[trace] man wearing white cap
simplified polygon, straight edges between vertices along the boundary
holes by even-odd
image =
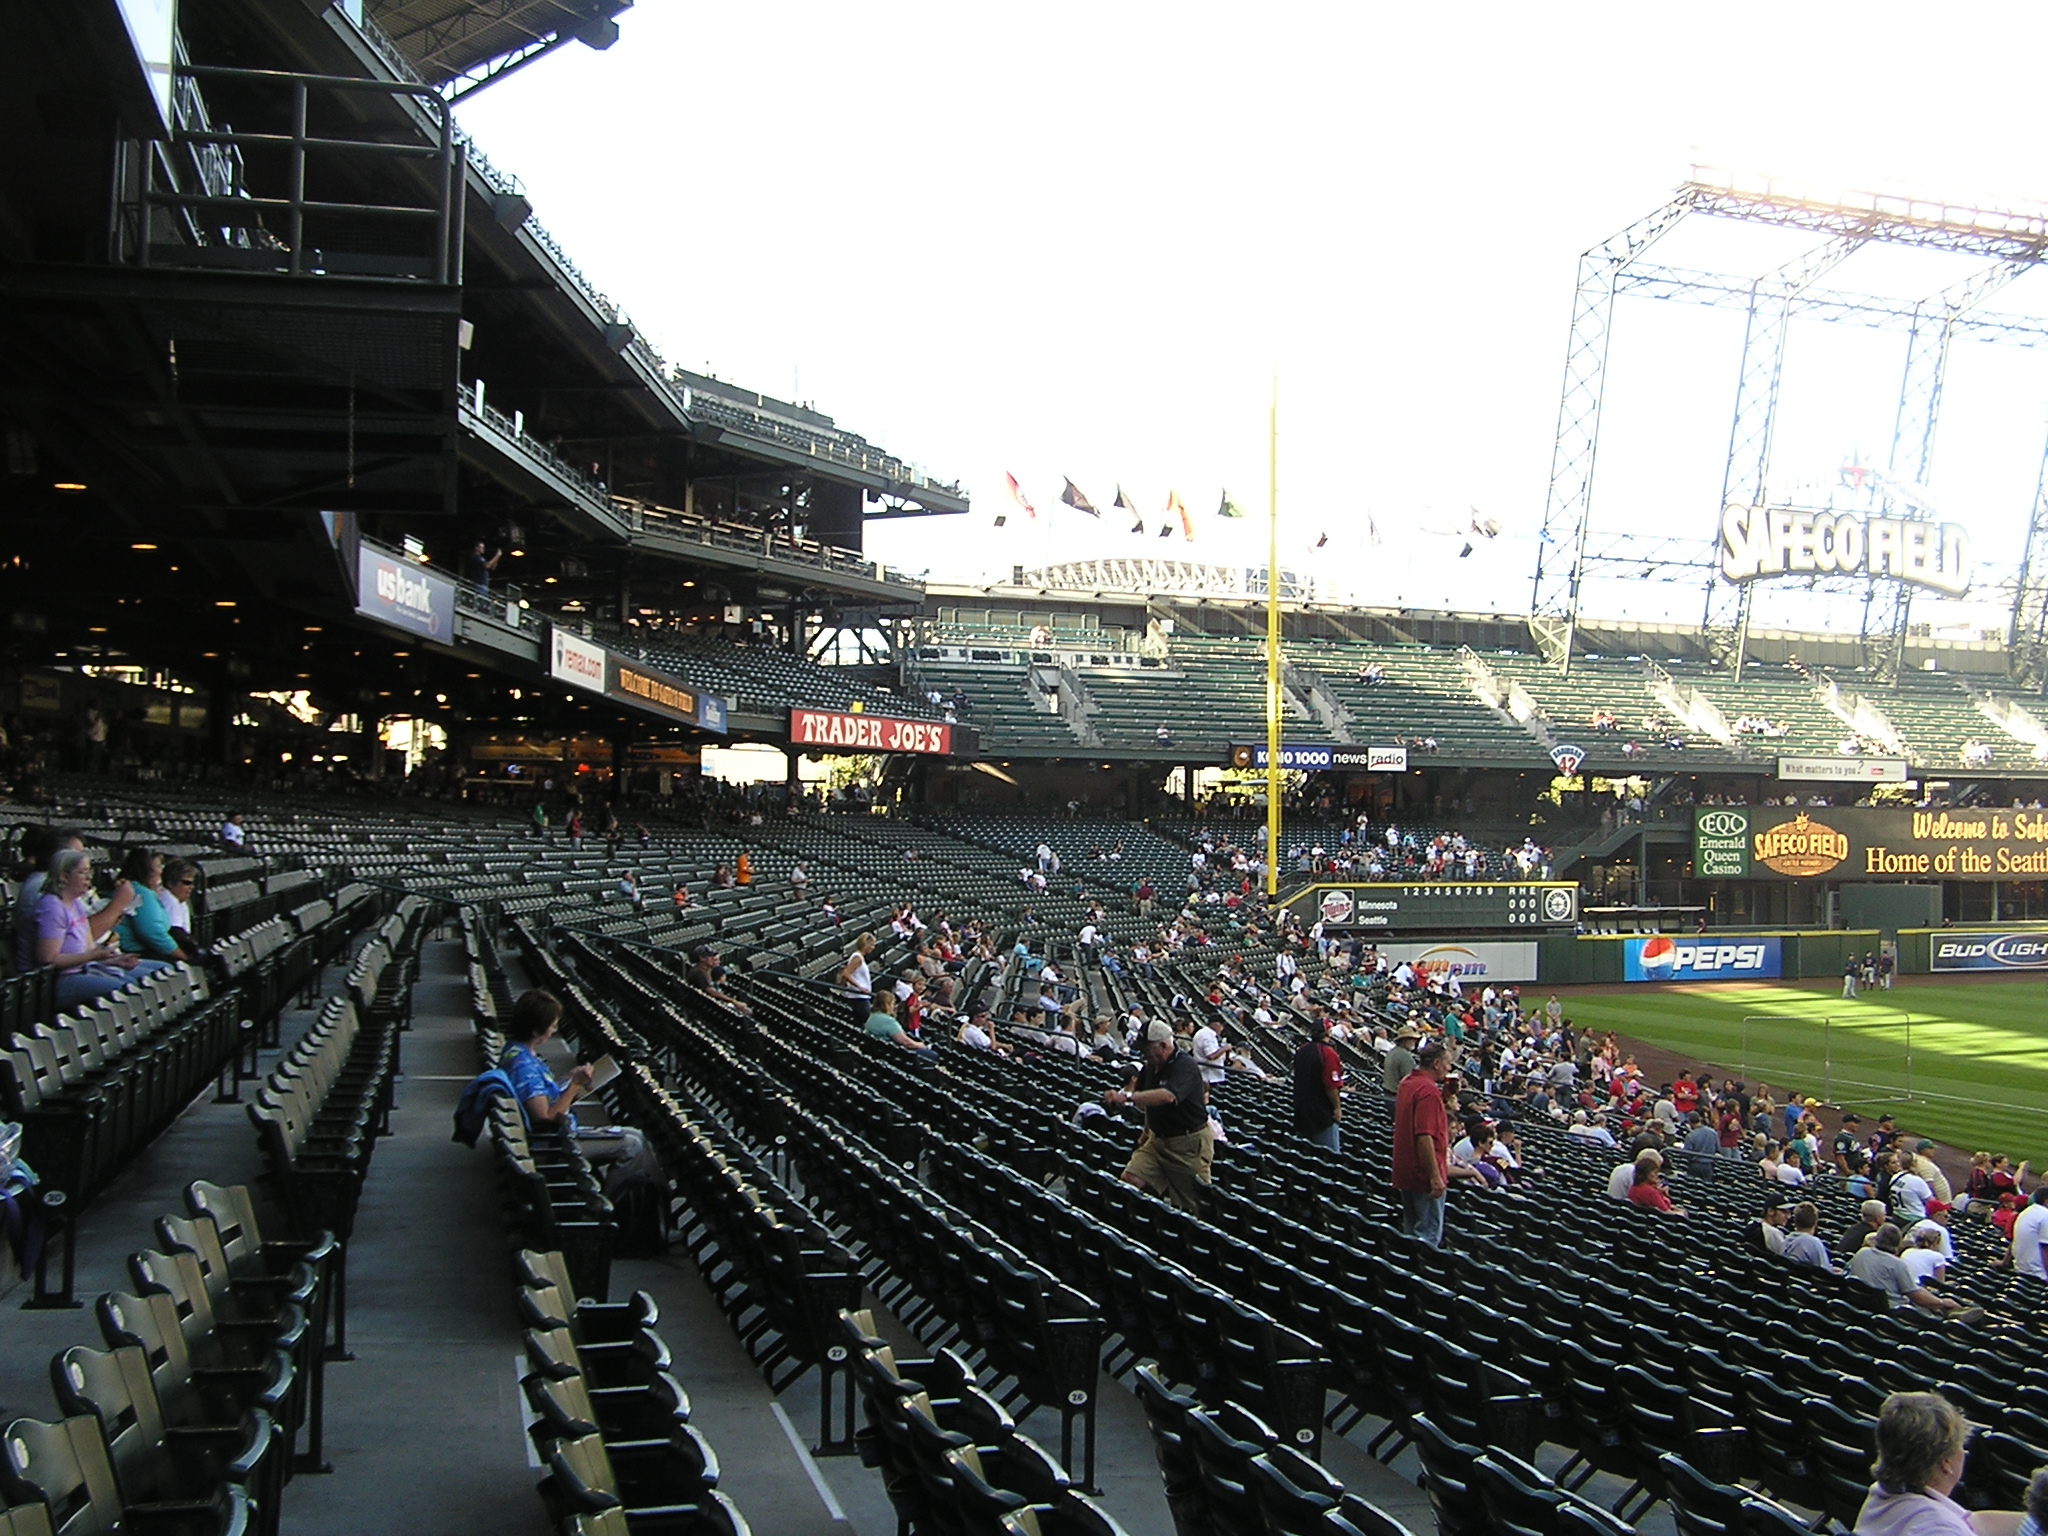
[[[1179,1049],[1172,1027],[1162,1020],[1148,1024],[1144,1039],[1144,1066],[1123,1089],[1106,1091],[1103,1102],[1110,1107],[1132,1106],[1145,1111],[1146,1130],[1122,1174],[1124,1181],[1159,1195],[1180,1209],[1199,1213],[1198,1188],[1209,1185],[1214,1138],[1207,1112],[1207,1089],[1193,1057]]]

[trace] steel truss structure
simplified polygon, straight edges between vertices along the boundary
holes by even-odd
[[[1747,644],[1753,588],[1717,579],[1716,539],[1597,531],[1593,519],[1594,476],[1615,302],[1627,294],[1746,310],[1747,322],[1720,504],[1770,504],[1770,462],[1789,325],[1798,316],[1904,333],[1906,355],[1884,486],[1890,516],[1922,516],[1891,487],[1925,484],[1931,471],[1945,377],[1954,342],[1965,337],[2027,347],[2048,346],[2048,318],[1981,312],[1981,303],[2048,257],[2048,213],[1971,207],[1890,194],[1817,194],[1784,183],[1696,169],[1669,202],[1581,256],[1548,492],[1533,581],[1530,626],[1536,644],[1558,667],[1569,670],[1585,583],[1592,577],[1704,582],[1701,644],[1740,675]],[[1763,276],[1749,277],[1655,266],[1644,259],[1653,246],[1692,213],[1789,228],[1815,235],[1813,248]],[[1846,258],[1869,243],[1902,245],[1978,258],[1990,264],[1938,293],[1913,301],[1828,290],[1821,281]],[[2009,635],[2015,676],[2030,687],[2048,687],[2048,445],[2044,453],[2012,611]],[[1897,675],[1909,629],[1911,587],[1888,577],[1864,581],[1864,662],[1884,678]]]

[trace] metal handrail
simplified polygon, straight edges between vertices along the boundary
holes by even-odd
[[[192,83],[195,97],[199,80],[226,80],[290,88],[290,133],[266,133],[214,128],[201,117],[202,127],[174,126],[173,143],[235,152],[245,146],[288,149],[286,195],[256,196],[245,193],[238,183],[232,191],[167,189],[155,186],[155,157],[144,158],[138,198],[142,214],[137,263],[150,265],[149,210],[154,207],[285,213],[289,230],[283,241],[286,269],[295,276],[317,272],[306,251],[305,224],[308,215],[345,215],[434,224],[432,281],[445,286],[459,269],[460,215],[456,187],[457,148],[452,117],[446,103],[430,88],[418,83],[180,63],[175,66],[175,78]],[[431,206],[336,202],[306,196],[306,160],[315,151],[437,160],[441,167]],[[367,92],[427,102],[436,141],[426,145],[315,136],[308,128],[309,94],[314,90]]]

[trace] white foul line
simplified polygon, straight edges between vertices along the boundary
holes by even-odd
[[[848,1523],[846,1515],[808,1449],[781,1404],[773,1402],[771,1409],[814,1488],[825,1507],[829,1517],[834,1523]]]

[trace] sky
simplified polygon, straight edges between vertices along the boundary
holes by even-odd
[[[1939,9],[1882,4],[1617,8],[1580,5],[835,4],[638,1],[608,52],[567,47],[469,99],[459,117],[494,163],[523,180],[540,219],[670,361],[816,408],[974,498],[969,516],[869,526],[870,555],[941,581],[998,581],[1013,567],[1115,555],[1237,564],[1264,560],[1269,402],[1277,379],[1280,553],[1339,601],[1526,613],[1548,482],[1578,256],[1664,203],[1697,163],[1839,187],[1903,187],[2007,204],[2048,199],[2034,81],[2048,16],[2017,4],[1975,7],[1965,27]],[[1630,298],[1617,307],[1594,497],[1596,527],[1713,536],[1741,353],[1742,314]],[[2048,432],[2048,355],[1968,343],[1953,358],[1931,490],[1991,563],[2017,564]],[[1823,495],[1850,458],[1886,462],[1904,353],[1903,337],[1811,322],[1792,327],[1772,484]],[[1814,243],[1780,231],[1693,217],[1656,248],[1662,263],[1757,275]],[[1863,250],[1828,275],[1828,287],[1920,296],[1969,275],[1962,258]],[[1695,623],[1705,594],[1697,584],[1596,586],[1587,607],[1614,616]],[[1917,607],[1939,623],[1997,623],[1990,572],[1969,603]],[[1759,622],[1822,622],[1815,598],[1782,588],[1759,605]],[[2048,314],[2048,274],[2012,283],[1987,309]],[[1197,537],[1155,538],[1171,490],[1190,507]],[[1093,521],[1057,504],[1069,475],[1106,514]],[[1503,530],[1459,559],[1474,512]],[[1107,508],[1120,486],[1137,502],[1148,533]],[[1007,504],[1006,472],[1022,482],[1038,518]],[[1215,516],[1225,488],[1250,519]]]

